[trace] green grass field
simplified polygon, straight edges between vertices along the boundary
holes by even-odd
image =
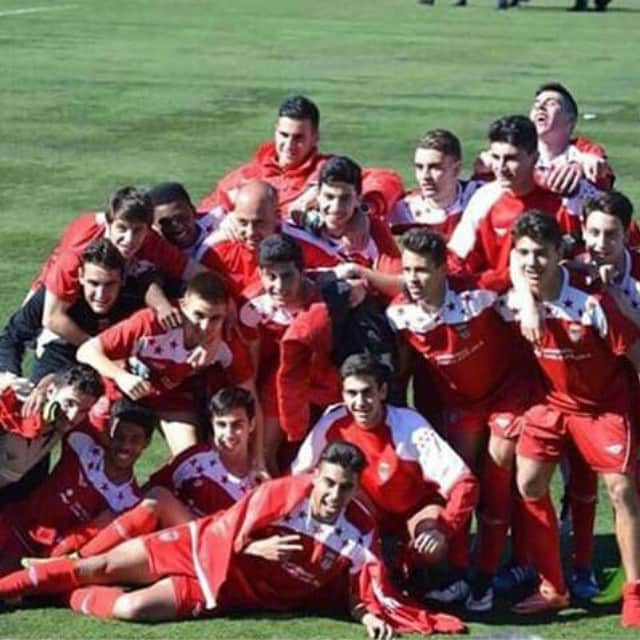
[[[451,9],[447,0],[430,9],[410,0],[363,2],[292,0],[216,2],[204,0],[33,0],[0,0],[0,111],[3,120],[0,138],[2,234],[0,238],[0,315],[4,318],[23,298],[29,281],[62,227],[78,211],[102,207],[108,192],[127,183],[152,184],[168,178],[182,180],[197,198],[226,170],[247,157],[258,141],[269,137],[277,103],[290,91],[308,93],[322,108],[322,147],[351,155],[365,164],[393,166],[411,183],[412,143],[421,131],[438,126],[452,129],[462,138],[468,161],[483,147],[487,125],[495,116],[526,111],[536,84],[554,78],[570,85],[583,111],[596,117],[579,123],[579,131],[606,145],[618,177],[618,187],[640,203],[640,151],[637,146],[640,96],[633,42],[640,26],[640,4],[635,0],[615,0],[607,15],[565,13],[569,0],[534,0],[519,10],[496,12],[492,0],[471,0],[467,9]],[[252,617],[149,626],[99,622],[58,610],[38,609],[0,614],[0,636],[18,638],[44,637],[79,638],[359,638],[363,633],[357,625],[313,617]],[[525,620],[512,617],[504,605],[487,620],[469,624],[476,637],[520,626],[521,632],[556,638],[591,638],[638,637],[619,628],[614,610],[571,609],[558,616]],[[615,562],[609,506],[602,500],[599,513],[596,564],[599,569]],[[141,464],[143,475],[165,454],[159,441]]]

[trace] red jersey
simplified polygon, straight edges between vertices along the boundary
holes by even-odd
[[[563,205],[560,196],[536,186],[532,191],[523,196],[517,196],[503,189],[498,182],[492,182],[480,188],[472,198],[448,244],[453,260],[452,268],[459,268],[466,273],[479,274],[479,286],[503,291],[509,286],[509,256],[512,246],[511,229],[514,222],[523,212],[532,209],[542,210],[554,216],[565,234],[578,234],[580,229],[579,211],[571,211]]]
[[[194,369],[187,361],[193,349],[187,349],[184,343],[184,331],[182,327],[166,330],[161,327],[152,309],[144,309],[103,332],[98,337],[105,354],[110,360],[128,360],[129,368],[139,368],[142,375],[148,377],[153,387],[152,393],[144,399],[144,403],[166,405],[169,401],[192,407],[193,403],[189,387],[182,386],[189,378],[203,369]],[[213,364],[206,367],[206,376],[215,387],[219,378],[230,379],[232,384],[237,384],[253,377],[253,371],[247,351],[237,338],[227,341],[221,341]],[[184,395],[184,402],[177,402]]]
[[[545,301],[543,306],[545,327],[542,339],[533,349],[547,384],[547,402],[556,408],[577,413],[598,413],[610,410],[617,412],[626,411],[631,403],[633,381],[624,359],[620,357],[635,343],[639,336],[639,329],[623,316],[609,296],[590,293],[582,284],[583,276],[562,267],[562,287],[559,295],[554,301]],[[506,321],[518,323],[519,305],[515,292],[511,291],[500,297],[498,309]]]
[[[58,297],[67,302],[74,302],[79,288],[78,275],[83,250],[94,240],[105,236],[106,220],[104,212],[82,214],[70,222],[64,230],[58,242],[44,263],[39,274],[32,283],[31,291],[43,284]],[[149,230],[139,251],[134,258],[128,261],[125,275],[135,277],[155,267],[164,274],[176,280],[182,279],[188,260],[177,248],[152,230]]]
[[[218,270],[227,278],[232,290],[234,297],[239,298],[244,289],[257,286],[259,282],[257,255],[257,251],[248,247],[245,243],[239,240],[223,240],[209,246],[209,250],[216,254],[221,266]]]
[[[365,455],[367,465],[361,476],[361,487],[371,502],[379,527],[393,531],[406,529],[406,520],[419,510],[439,497],[446,499],[446,506],[439,519],[446,533],[450,534],[460,529],[467,521],[477,501],[477,482],[463,461],[420,414],[410,409],[386,405],[383,419],[377,427],[366,429],[358,425],[344,405],[338,405],[328,409],[309,434],[291,467],[293,474],[310,470],[315,466],[326,443],[337,440],[344,440],[359,447]]]
[[[523,359],[519,351],[520,343],[508,329],[494,307],[497,297],[495,292],[479,288],[470,288],[464,279],[451,275],[447,280],[444,303],[438,310],[428,311],[402,294],[395,298],[387,310],[388,319],[403,341],[408,344],[429,363],[431,376],[435,383],[441,400],[446,407],[467,408],[485,404],[508,383],[512,376],[526,375],[520,365]]]
[[[375,217],[370,217],[370,237],[364,248],[355,250],[348,246],[343,239],[332,238],[325,234],[319,235],[296,225],[289,223],[283,224],[282,231],[296,240],[301,246],[305,267],[309,269],[323,267],[332,267],[344,262],[355,262],[383,272],[393,274],[400,273],[401,267],[400,254],[396,244],[385,222]]]
[[[304,610],[324,604],[362,603],[366,610],[379,616],[399,630],[426,633],[434,631],[461,631],[464,627],[459,620],[450,616],[429,613],[395,592],[389,581],[379,556],[379,545],[374,523],[367,511],[357,501],[352,501],[332,524],[313,519],[310,501],[312,483],[310,473],[270,481],[258,487],[230,509],[218,517],[203,518],[188,525],[195,573],[205,598],[205,608],[222,612],[230,610]],[[291,554],[286,561],[275,562],[241,553],[249,541],[276,535],[299,535],[302,549]]]
[[[65,533],[79,525],[90,521],[106,510],[118,513],[132,507],[140,499],[138,487],[133,476],[117,485],[105,475],[105,449],[94,432],[75,429],[64,435],[61,458],[49,477],[23,500],[8,506],[2,511],[3,521],[10,522],[14,532],[27,548],[39,555],[58,541]]]
[[[218,452],[208,444],[204,443],[189,447],[151,475],[143,490],[158,486],[167,488],[197,516],[209,515],[228,508],[249,492],[255,485],[255,479],[249,475],[242,477],[235,476],[224,465]]]
[[[283,335],[280,345],[280,363],[276,378],[277,401],[280,425],[290,441],[298,441],[304,438],[310,425],[310,404],[325,407],[341,400],[341,381],[338,369],[331,359],[331,353],[333,349],[333,338],[332,323],[326,303],[318,302],[311,305],[309,309],[297,315]]]
[[[471,197],[484,182],[473,180],[464,181],[458,180],[456,198],[449,205],[444,208],[430,206],[418,188],[408,193],[400,200],[396,204],[387,218],[387,222],[394,235],[401,234],[412,228],[427,228],[441,234],[445,240],[449,240],[463,213]]]

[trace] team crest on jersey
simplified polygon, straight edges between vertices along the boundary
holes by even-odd
[[[584,332],[584,327],[580,324],[576,323],[572,323],[568,325],[567,331],[569,338],[573,343],[577,343],[583,338]]]
[[[337,555],[333,550],[327,549],[320,559],[320,567],[325,571],[329,570],[333,565],[336,561]]]
[[[469,323],[458,323],[453,325],[454,329],[460,338],[465,339],[470,339]]]
[[[176,531],[167,530],[158,534],[158,540],[165,542],[172,542],[178,539],[179,535]]]
[[[384,483],[388,480],[391,474],[391,465],[387,462],[383,461],[378,464],[378,475],[380,482]]]

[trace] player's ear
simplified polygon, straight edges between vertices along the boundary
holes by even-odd
[[[462,166],[462,161],[459,159],[454,162],[453,167],[457,178],[460,175]]]
[[[384,381],[380,386],[380,391],[381,397],[383,401],[386,401],[388,394],[388,384]]]

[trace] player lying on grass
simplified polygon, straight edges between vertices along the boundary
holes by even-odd
[[[477,550],[477,573],[473,590],[470,596],[466,573],[468,541],[464,535],[455,540],[462,547],[449,586],[430,593],[430,597],[447,602],[466,599],[467,609],[485,612],[493,607],[491,579],[498,567],[509,525],[515,446],[519,432],[519,418],[531,404],[539,386],[531,370],[535,365],[522,338],[508,329],[496,309],[497,293],[475,286],[473,279],[448,274],[446,266],[446,245],[441,235],[428,229],[412,229],[401,239],[404,291],[388,307],[387,314],[402,344],[404,368],[410,373],[416,370],[411,360],[424,359],[443,407],[443,432],[448,442],[481,480],[479,534]]]
[[[219,204],[228,211],[236,205],[238,190],[247,180],[258,179],[266,181],[277,190],[277,210],[280,217],[287,218],[291,208],[305,210],[305,203],[316,197],[318,175],[324,163],[332,155],[319,152],[318,147],[320,114],[316,105],[303,95],[291,95],[279,105],[274,131],[274,139],[259,146],[251,160],[223,176],[214,190],[205,196],[198,204],[198,209],[208,211]],[[397,199],[402,195],[403,187],[399,175],[393,170],[370,168],[365,170],[363,197],[372,213],[381,219]]]
[[[453,232],[471,196],[482,183],[475,180],[460,180],[462,157],[460,141],[452,132],[441,129],[434,129],[425,133],[420,139],[414,153],[413,165],[418,188],[410,191],[394,206],[386,219],[394,234],[400,234],[414,227],[426,227],[442,234],[447,241]]]
[[[402,572],[410,573],[426,565],[448,558],[453,574],[466,562],[466,549],[454,541],[461,536],[465,542],[466,525],[478,499],[478,482],[463,461],[420,414],[410,409],[400,408],[386,403],[388,370],[367,354],[356,354],[347,358],[341,368],[343,404],[330,407],[309,433],[292,465],[292,473],[308,471],[315,465],[327,442],[346,440],[362,448],[367,464],[361,479],[362,499],[370,506],[382,535],[391,537],[397,541],[397,554],[390,561]],[[420,585],[423,593],[427,585]]]
[[[228,384],[239,384],[253,391],[253,371],[246,347],[235,337],[227,339],[223,337],[223,328],[228,312],[228,295],[224,281],[212,271],[195,275],[189,282],[184,295],[173,308],[179,322],[177,327],[167,330],[161,325],[152,309],[145,309],[124,320],[84,343],[79,349],[77,355],[78,360],[92,365],[104,377],[110,381],[108,396],[113,399],[121,394],[142,402],[158,411],[162,430],[170,450],[175,455],[197,443],[198,408],[193,379],[198,372],[205,376],[205,386],[211,386],[210,393]]]
[[[24,403],[34,388],[28,382],[11,376],[2,376],[0,396],[0,483],[1,494],[0,503],[22,498],[21,480],[44,459],[65,432],[84,423],[92,406],[105,390],[99,375],[88,366],[77,364],[60,372],[44,386],[44,401],[35,402],[34,410],[25,411]],[[46,468],[40,476],[46,476]]]
[[[348,608],[353,618],[364,625],[370,638],[391,638],[394,632],[453,632],[465,629],[458,619],[419,608],[392,590],[379,557],[375,526],[368,512],[354,499],[365,463],[361,450],[346,442],[332,442],[322,452],[312,473],[272,480],[255,489],[226,512],[125,542],[105,554],[77,560],[60,559],[40,564],[0,579],[0,598],[9,599],[27,595],[69,594],[70,607],[85,614],[129,620],[169,620],[249,610],[293,611],[322,609],[327,606]],[[120,585],[130,585],[134,588],[126,593]]]
[[[101,238],[90,243],[82,252],[78,276],[80,288],[78,298],[68,309],[68,314],[88,336],[93,336],[110,325],[126,317],[143,305],[141,297],[129,288],[123,288],[126,263],[109,239]],[[46,375],[60,371],[74,364],[77,345],[71,343],[49,330],[43,330],[43,318],[46,290],[41,286],[12,315],[0,335],[0,370],[10,372],[18,376],[22,376],[22,364],[26,350],[32,343],[36,343],[34,361],[29,379],[36,383]]]
[[[640,503],[635,483],[635,462],[634,399],[638,392],[638,380],[627,359],[636,371],[640,366],[639,328],[623,316],[609,296],[592,292],[584,283],[584,276],[559,265],[562,233],[557,223],[544,213],[532,211],[519,218],[513,228],[514,248],[512,253],[514,289],[504,297],[501,312],[507,321],[519,325],[521,310],[531,297],[538,306],[544,322],[542,331],[532,348],[544,377],[547,392],[543,401],[529,409],[523,417],[523,426],[517,447],[517,480],[528,514],[529,542],[533,559],[543,578],[538,591],[515,606],[516,613],[531,613],[568,606],[568,596],[561,568],[557,521],[548,492],[550,480],[561,453],[571,445],[594,471],[601,473],[614,507],[616,536],[627,578],[623,593],[622,626],[640,626]]]
[[[149,410],[136,405],[127,399],[122,399],[113,405],[108,434],[99,434],[91,428],[73,428],[64,435],[61,457],[50,475],[23,500],[5,506],[0,513],[0,573],[4,574],[18,567],[22,556],[47,556],[61,539],[73,534],[76,527],[80,527],[83,536],[90,535],[87,522],[94,521],[94,533],[116,514],[134,505],[139,499],[139,492],[133,473],[134,464],[148,445],[157,420]]]
[[[78,550],[77,543],[82,539],[73,536],[57,545],[52,555],[63,555],[77,550],[82,558],[106,551],[128,539],[160,529],[184,523],[205,515],[210,515],[230,507],[247,493],[256,484],[257,476],[251,451],[255,429],[255,402],[251,393],[240,387],[228,387],[217,392],[209,402],[211,441],[188,448],[151,475],[147,483],[142,489],[143,499],[134,507],[115,518],[108,526],[100,531],[86,544]]]

